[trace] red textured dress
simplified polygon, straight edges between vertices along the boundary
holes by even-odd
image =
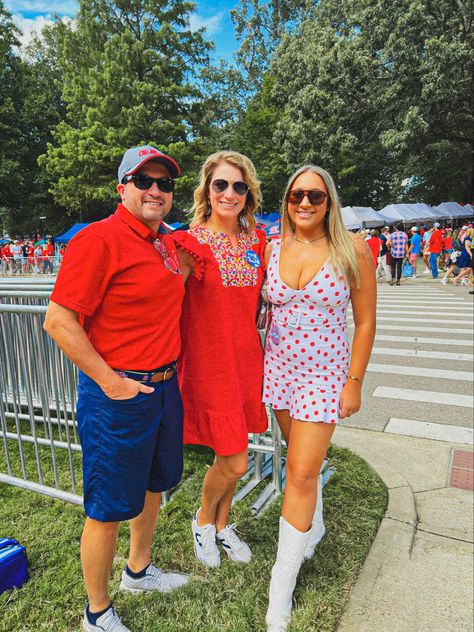
[[[256,315],[264,271],[265,232],[258,230],[237,235],[238,247],[235,253],[227,235],[198,226],[186,232],[178,231],[172,235],[177,246],[189,252],[195,260],[194,274],[188,278],[181,320],[182,349],[178,362],[178,373],[184,408],[184,443],[207,445],[219,455],[228,456],[244,451],[248,444],[248,433],[260,433],[266,430],[268,423],[262,399],[263,353],[256,325]]]

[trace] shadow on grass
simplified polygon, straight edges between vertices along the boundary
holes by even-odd
[[[125,624],[135,632],[253,632],[265,630],[264,622],[270,573],[276,551],[280,502],[276,502],[259,518],[253,517],[249,508],[261,489],[233,507],[232,517],[252,549],[254,557],[250,565],[236,565],[225,559],[219,569],[207,569],[195,560],[189,522],[198,505],[202,481],[207,465],[212,462],[211,452],[203,447],[186,448],[185,471],[182,484],[162,512],[154,540],[153,558],[159,567],[190,573],[193,579],[188,586],[171,594],[128,595],[117,591],[128,550],[128,525],[122,524],[110,586],[113,600]],[[16,488],[0,484],[0,536],[14,537],[27,546],[31,580],[21,588],[0,595],[0,632],[61,631],[78,630],[85,601],[79,558],[79,544],[83,521],[82,508]],[[330,479],[324,493],[326,536],[317,548],[315,558],[303,565],[295,595],[296,601],[290,632],[331,632],[335,629],[351,588],[366,557],[386,507],[387,493],[384,484],[363,460],[346,450],[330,447],[330,460],[338,472]]]

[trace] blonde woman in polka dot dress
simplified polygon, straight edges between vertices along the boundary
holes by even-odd
[[[281,516],[277,557],[272,573],[269,603],[266,619],[268,632],[281,632],[286,629],[291,617],[292,595],[302,561],[313,556],[315,546],[324,533],[321,511],[317,509],[317,496],[321,494],[320,471],[336,424],[359,410],[361,402],[361,386],[372,348],[375,331],[376,289],[372,255],[364,240],[352,235],[343,225],[336,188],[330,175],[320,167],[309,165],[301,168],[290,178],[282,204],[283,225],[282,240],[267,251],[268,269],[267,295],[272,305],[272,321],[266,337],[265,350],[264,402],[272,406],[288,446],[286,469],[286,486]],[[351,354],[346,334],[346,313],[349,300],[352,305],[355,328]]]

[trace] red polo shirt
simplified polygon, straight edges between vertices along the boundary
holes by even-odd
[[[153,244],[156,234],[132,215],[123,205],[119,204],[116,212],[108,218],[90,225],[79,232],[68,245],[51,298],[54,302],[78,312],[81,316],[80,320],[92,344],[102,358],[113,368],[127,370],[152,370],[176,359],[180,351],[179,321],[184,290],[183,274],[174,274],[166,269],[162,257]],[[169,250],[173,250],[173,241],[165,235],[165,243]]]
[[[442,250],[442,243],[443,237],[440,229],[435,229],[431,235],[429,242],[429,252],[433,254],[440,254]]]

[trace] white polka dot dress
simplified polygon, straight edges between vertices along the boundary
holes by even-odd
[[[349,346],[346,333],[346,313],[350,292],[345,276],[339,272],[327,261],[312,280],[303,289],[295,290],[287,286],[280,278],[279,269],[281,243],[277,242],[273,248],[268,267],[268,297],[272,304],[272,322],[266,338],[265,350],[263,402],[277,410],[284,409],[289,411],[292,418],[303,421],[337,423],[339,419],[339,397],[347,377],[349,358]]]

